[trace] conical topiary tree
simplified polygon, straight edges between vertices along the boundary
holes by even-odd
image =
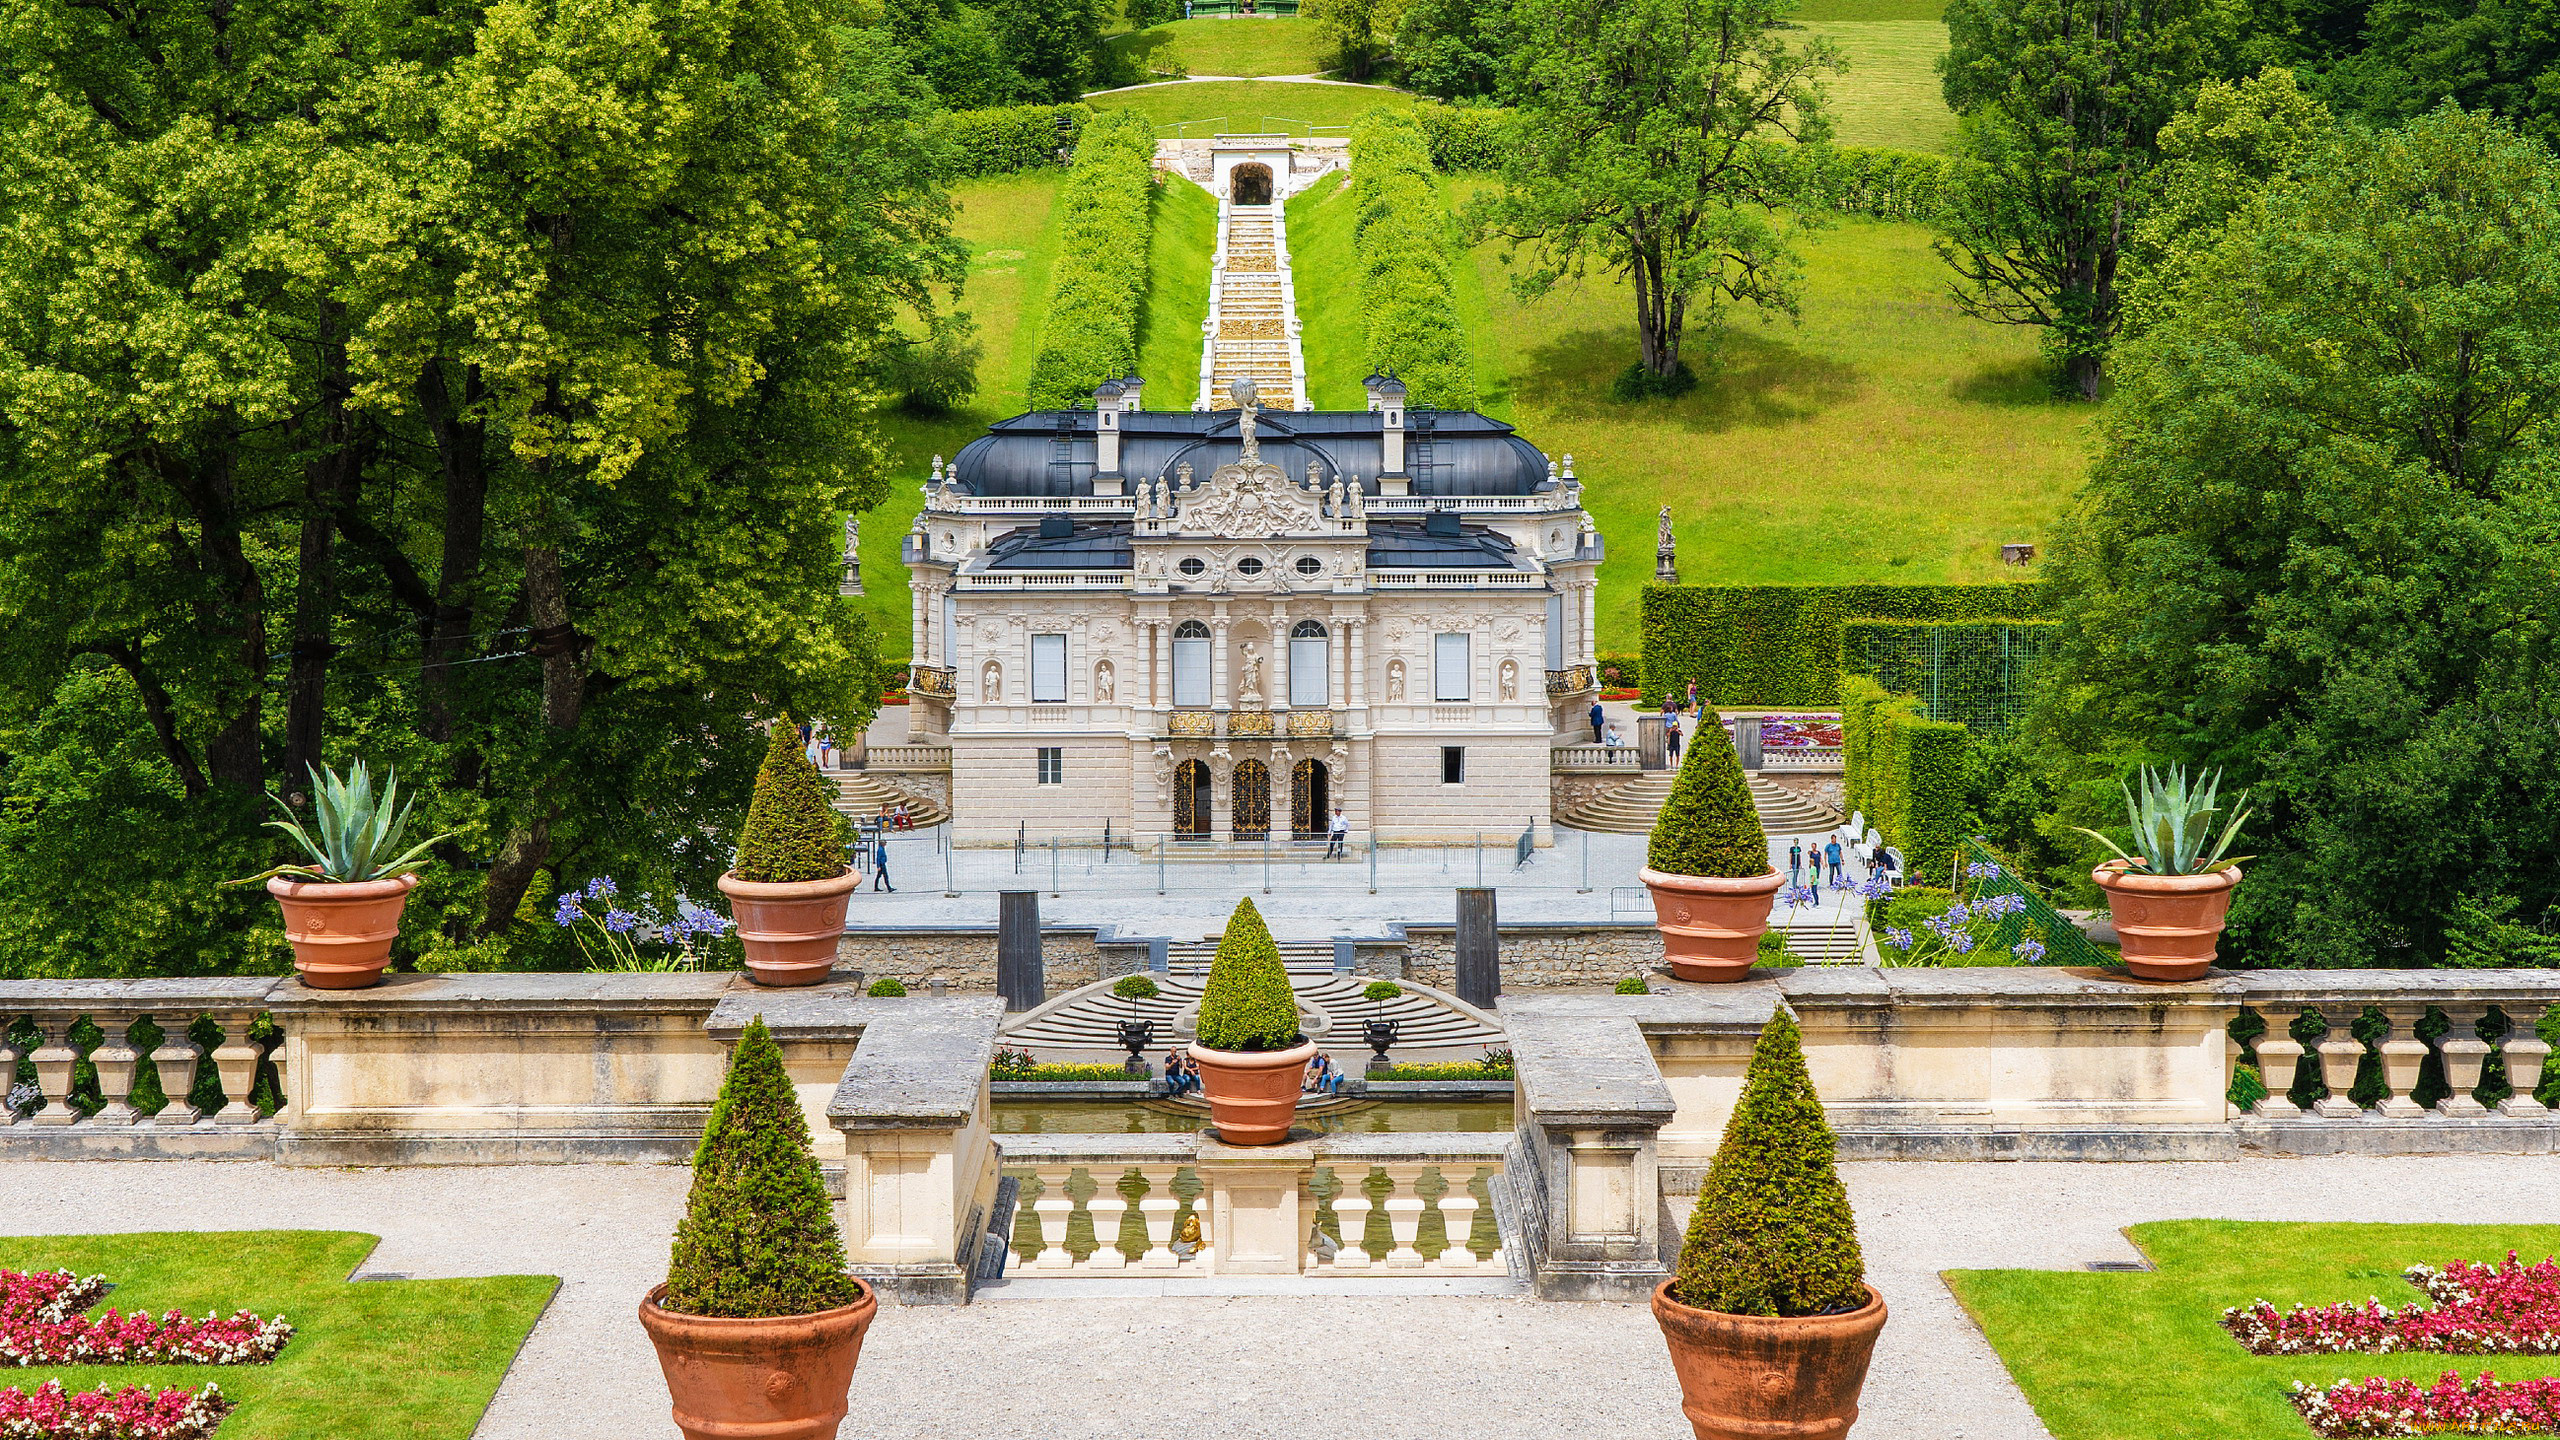
[[[1651,832],[1647,864],[1652,870],[1667,874],[1733,879],[1755,878],[1772,873],[1767,839],[1735,751],[1719,737],[1704,735],[1687,750],[1685,762]]]
[[[1854,1216],[1834,1165],[1835,1142],[1806,1069],[1797,1024],[1783,1008],[1769,1022],[1755,1047],[1742,1092],[1698,1196],[1681,1253],[1672,1295],[1691,1307],[1741,1316],[1804,1316],[1853,1310],[1868,1302]]]
[[[1290,1049],[1302,1039],[1296,1004],[1283,962],[1267,927],[1250,899],[1241,899],[1222,935],[1202,997],[1196,1031],[1200,1044],[1216,1050],[1261,1052]]]
[[[758,1015],[743,1033],[693,1163],[694,1174],[685,1216],[678,1226],[662,1309],[689,1315],[735,1318],[770,1318],[817,1313],[853,1303],[860,1293],[848,1266],[802,1110],[775,1043]]]
[[[847,869],[838,816],[832,804],[826,780],[805,753],[794,725],[786,718],[771,725],[767,752],[756,780],[732,873],[740,880],[761,883],[791,883],[840,877]]]

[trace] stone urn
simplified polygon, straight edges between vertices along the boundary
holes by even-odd
[[[1876,1339],[1888,1318],[1882,1296],[1869,1285],[1867,1304],[1843,1314],[1796,1317],[1741,1316],[1694,1308],[1674,1299],[1667,1279],[1654,1291],[1652,1309],[1665,1338],[1683,1396],[1683,1410],[1698,1440],[1844,1440],[1859,1416],[1858,1403]]]
[[[1729,982],[1747,979],[1757,959],[1759,939],[1768,928],[1772,904],[1786,878],[1773,869],[1764,876],[1736,879],[1671,874],[1646,867],[1639,874],[1652,896],[1667,963],[1677,979],[1700,982]]]
[[[864,1336],[877,1311],[876,1294],[860,1281],[861,1295],[853,1304],[813,1314],[768,1318],[734,1318],[685,1315],[660,1308],[666,1286],[653,1287],[639,1309],[640,1320],[656,1350],[671,1397],[674,1422],[689,1440],[833,1440],[849,1409],[849,1387]]]
[[[757,984],[772,986],[807,986],[826,981],[835,961],[851,894],[862,884],[859,873],[849,868],[839,876],[818,880],[776,883],[746,881],[724,872],[716,883],[730,901],[750,976]]]
[[[1302,1090],[1306,1066],[1318,1051],[1311,1039],[1286,1050],[1265,1052],[1225,1051],[1192,1042],[1186,1051],[1198,1072],[1203,1096],[1220,1139],[1231,1146],[1274,1145],[1286,1141]]]
[[[2158,875],[2128,869],[2128,862],[2120,859],[2106,862],[2090,872],[2093,880],[2108,896],[2113,925],[2120,939],[2124,964],[2135,978],[2158,981],[2193,981],[2204,977],[2214,960],[2233,891],[2243,875],[2237,866],[2196,875]]]
[[[411,873],[387,879],[343,883],[275,876],[267,881],[266,890],[277,899],[284,916],[286,933],[302,983],[312,988],[335,989],[365,988],[379,982],[390,963],[390,953],[409,895],[420,883],[419,875]]]

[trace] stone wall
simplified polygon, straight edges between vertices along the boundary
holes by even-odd
[[[1764,770],[1758,773],[1760,778],[1775,787],[1806,798],[1838,815],[1846,817],[1845,778],[1838,772],[1795,773]]]
[[[1662,963],[1663,948],[1659,932],[1647,922],[1619,925],[1506,925],[1499,928],[1499,960],[1502,987],[1507,990],[1570,987],[1610,986],[1629,975],[1645,972]],[[1444,989],[1455,989],[1455,932],[1451,926],[1405,926],[1409,946],[1403,975],[1420,983]]]
[[[838,944],[838,975],[851,972],[866,983],[885,977],[897,977],[912,991],[922,992],[938,979],[947,990],[993,992],[996,988],[996,931],[991,927],[883,928],[849,931]],[[1045,985],[1051,996],[1106,977],[1104,950],[1092,928],[1042,928]],[[1128,944],[1112,945],[1110,975],[1145,967],[1145,948],[1138,945],[1136,962],[1127,959]]]
[[[1552,773],[1550,781],[1551,808],[1556,814],[1565,814],[1630,786],[1645,772],[1628,772]]]
[[[951,806],[951,777],[947,771],[905,771],[889,769],[868,769],[862,772],[884,787],[914,800],[924,801],[949,814]]]

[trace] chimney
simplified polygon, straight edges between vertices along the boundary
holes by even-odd
[[[1096,496],[1122,494],[1120,449],[1123,384],[1116,380],[1105,380],[1094,392],[1094,414],[1096,429],[1096,453],[1093,492]]]
[[[1382,494],[1399,495],[1410,493],[1405,458],[1405,406],[1406,388],[1401,381],[1391,377],[1385,379],[1375,388],[1373,408],[1382,415],[1382,461],[1381,478]]]
[[[1122,395],[1122,408],[1125,413],[1137,412],[1143,409],[1141,398],[1143,378],[1134,372],[1121,379]]]
[[[1364,379],[1368,410],[1374,413],[1381,408],[1381,388],[1385,381],[1385,376],[1373,373]]]

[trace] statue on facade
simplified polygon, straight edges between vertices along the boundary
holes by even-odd
[[[1679,584],[1679,577],[1676,565],[1676,545],[1670,508],[1666,504],[1659,511],[1656,579],[1667,584]]]
[[[1236,699],[1239,704],[1260,704],[1263,700],[1260,684],[1262,661],[1257,643],[1248,639],[1241,646],[1242,658],[1239,668],[1239,681]]]
[[[1390,662],[1386,671],[1387,699],[1390,703],[1402,703],[1405,698],[1405,669],[1403,661],[1397,660]]]
[[[1259,463],[1258,443],[1255,432],[1257,412],[1257,387],[1250,377],[1242,377],[1233,382],[1230,388],[1231,397],[1235,399],[1239,408],[1238,429],[1241,445],[1241,462],[1248,467]]]
[[[858,549],[859,541],[859,516],[850,514],[845,519],[842,559],[844,584],[841,593],[857,596],[862,594]]]
[[[1516,701],[1518,697],[1518,666],[1515,661],[1507,659],[1502,662],[1499,671],[1499,699],[1506,702]]]
[[[1094,702],[1098,704],[1113,704],[1115,691],[1115,677],[1113,665],[1106,660],[1097,664],[1093,686]]]

